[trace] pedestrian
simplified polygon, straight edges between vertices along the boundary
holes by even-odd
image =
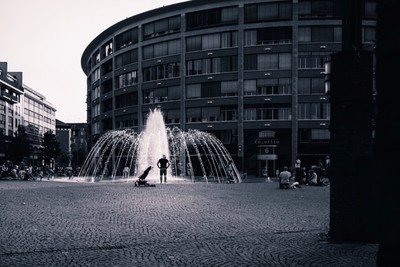
[[[40,179],[40,181],[42,181],[43,175],[43,171],[41,167],[38,167],[37,169],[38,175]]]
[[[157,166],[160,170],[160,184],[162,184],[162,179],[164,175],[164,182],[166,185],[167,177],[167,170],[170,165],[169,160],[167,159],[165,154],[158,160],[157,165]]]
[[[310,176],[307,183],[309,185],[314,186],[318,185],[318,176],[316,171],[312,169],[310,171]]]
[[[70,180],[74,177],[71,176],[73,176],[73,172],[72,167],[68,167],[68,171],[67,172],[69,180]]]
[[[292,174],[288,171],[288,167],[285,166],[282,172],[280,172],[279,177],[279,188],[282,189],[289,189],[290,187],[290,179],[292,176]]]
[[[324,162],[325,174],[326,177],[329,177],[329,171],[328,173],[331,164],[329,155],[326,155],[325,158]]]
[[[227,183],[233,183],[234,181],[233,175],[233,171],[232,160],[229,160],[226,166],[225,167],[226,172],[227,176]]]
[[[125,166],[123,170],[123,178],[128,178],[130,170],[131,169],[127,166]]]
[[[262,176],[264,177],[264,181],[266,182],[270,182],[270,179],[268,175],[268,170],[266,166],[262,169]]]
[[[32,165],[28,165],[30,166],[27,168],[27,177],[24,179],[28,180],[33,179],[31,180],[36,180],[33,175],[33,169]]]
[[[299,157],[297,155],[295,163],[295,181],[299,183],[299,187],[301,186],[302,182],[302,173],[303,175],[301,168],[301,161]]]

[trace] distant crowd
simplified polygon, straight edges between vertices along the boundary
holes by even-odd
[[[79,167],[75,168],[71,167],[62,167],[52,168],[48,165],[42,166],[32,166],[32,164],[26,164],[23,160],[19,165],[15,165],[12,161],[5,161],[0,167],[0,177],[3,178],[13,179],[30,180],[36,181],[37,180],[41,181],[44,178],[48,180],[53,179],[55,176],[60,177],[67,177],[71,180],[74,176],[78,176],[80,169]]]
[[[318,160],[317,164],[310,167],[307,172],[306,168],[301,166],[301,161],[299,157],[296,158],[294,171],[290,171],[286,165],[284,168],[279,174],[279,187],[283,189],[286,188],[300,188],[304,185],[311,186],[329,186],[329,178],[330,160],[329,156],[325,156],[324,160]]]

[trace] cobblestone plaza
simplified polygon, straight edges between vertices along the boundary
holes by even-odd
[[[88,183],[45,181],[9,181],[1,180],[0,185],[0,266],[12,267],[33,266],[259,266],[375,266],[378,244],[340,244],[329,242],[328,236],[329,220],[329,187],[304,187],[300,189],[279,190],[277,183],[246,182],[238,184],[186,183],[159,185],[155,187],[135,187],[133,183],[117,182]]]

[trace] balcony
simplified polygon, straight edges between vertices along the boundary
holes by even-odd
[[[0,90],[0,99],[5,101],[11,104],[16,104],[20,101],[17,100],[19,100],[17,95],[14,95],[10,93],[3,90]]]

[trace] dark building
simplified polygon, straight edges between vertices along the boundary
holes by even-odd
[[[0,62],[0,163],[4,162],[9,154],[9,148],[13,135],[21,121],[21,113],[19,109],[13,107],[21,102],[21,97],[24,93],[24,90],[22,80],[22,72],[9,72],[7,62]]]
[[[297,154],[302,160],[303,166],[311,166],[330,152],[330,102],[325,90],[325,63],[330,60],[330,54],[342,51],[342,7],[339,1],[330,0],[322,1],[301,0],[295,1],[199,1],[184,2],[152,10],[123,20],[100,33],[86,48],[81,59],[82,68],[87,76],[87,113],[89,141],[93,144],[104,132],[114,129],[132,128],[140,132],[149,109],[160,106],[168,126],[177,126],[183,130],[197,129],[213,133],[221,140],[231,153],[239,168],[249,174],[261,175],[261,170],[267,165],[270,174],[286,165],[293,166]],[[375,9],[376,1],[364,0],[361,5],[362,23],[362,49],[374,51],[376,18]]]
[[[56,123],[56,136],[57,140],[60,144],[61,154],[58,160],[58,165],[62,167],[72,166],[75,167],[80,167],[83,163],[87,155],[88,146],[87,145],[87,123],[65,123],[61,121],[57,120]]]

